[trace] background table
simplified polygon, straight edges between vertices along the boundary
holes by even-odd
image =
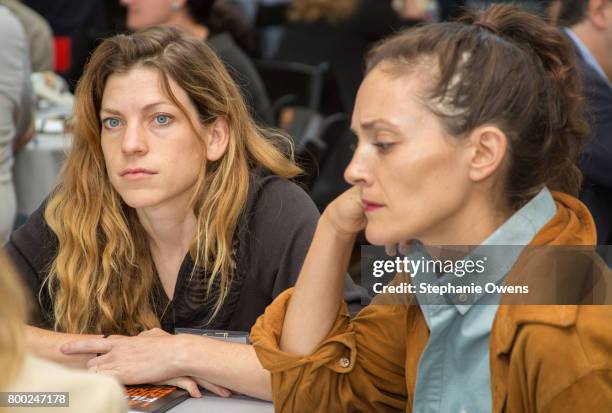
[[[28,215],[38,208],[55,184],[60,171],[65,160],[66,154],[70,146],[71,138],[70,134],[51,134],[37,133],[21,152],[16,155],[15,162],[15,172],[14,176],[18,208],[19,213]]]
[[[272,403],[254,399],[243,396],[233,396],[229,398],[222,398],[207,392],[199,399],[191,398],[181,403],[167,412],[172,413],[215,413],[219,412],[228,413],[274,413],[274,408]]]

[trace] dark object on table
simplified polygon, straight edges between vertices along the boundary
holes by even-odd
[[[204,336],[217,339],[226,341],[239,343],[244,344],[250,344],[249,340],[249,336],[248,332],[207,329],[185,328],[175,328],[175,334],[190,334]]]
[[[126,386],[126,395],[129,412],[164,413],[180,403],[189,398],[189,393],[185,390],[173,386],[161,385],[137,385],[133,386]]]

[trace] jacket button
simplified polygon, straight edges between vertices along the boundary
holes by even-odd
[[[350,365],[350,360],[346,357],[344,357],[340,359],[339,363],[342,368],[348,368]]]

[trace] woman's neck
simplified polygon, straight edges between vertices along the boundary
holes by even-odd
[[[209,29],[204,25],[198,23],[191,18],[186,11],[176,13],[168,23],[169,26],[175,27],[181,30],[190,36],[192,36],[202,40],[206,40],[209,35]]]
[[[502,206],[492,202],[489,196],[485,194],[474,194],[468,197],[460,209],[431,229],[419,239],[424,245],[480,245],[512,216],[513,212],[508,208]]]
[[[167,207],[161,207],[145,208],[137,210],[137,215],[147,234],[149,239],[152,251],[163,251],[172,255],[172,250],[177,254],[185,254],[195,236],[197,221],[195,215],[192,210],[186,207],[177,208]]]

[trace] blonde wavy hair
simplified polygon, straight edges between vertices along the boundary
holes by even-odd
[[[331,23],[335,23],[346,19],[352,15],[357,7],[358,0],[293,0],[288,13],[289,20],[293,22],[303,22],[310,23],[318,21],[325,20]]]
[[[0,375],[0,390],[5,389],[10,382],[17,376],[23,365],[25,344],[24,325],[26,318],[26,307],[24,295],[19,279],[17,277],[13,267],[8,258],[2,250],[0,250],[0,370],[3,372]]]
[[[262,167],[283,178],[291,178],[301,172],[293,160],[293,150],[281,134],[261,127],[252,120],[240,91],[217,56],[205,43],[198,39],[188,37],[171,28],[153,28],[127,35],[118,35],[103,41],[93,54],[77,87],[74,108],[74,142],[63,169],[61,182],[51,194],[45,210],[45,220],[59,240],[58,252],[50,268],[46,284],[52,298],[55,321],[54,330],[75,333],[111,333],[136,334],[143,330],[159,326],[159,321],[153,310],[152,295],[155,271],[147,236],[133,209],[124,203],[109,181],[100,142],[101,131],[100,106],[106,82],[110,75],[127,72],[135,67],[154,68],[161,74],[163,92],[187,115],[185,110],[171,92],[169,79],[173,79],[189,96],[203,124],[208,124],[219,117],[227,119],[230,134],[228,148],[220,161],[202,163],[191,201],[197,221],[196,235],[190,246],[190,254],[196,267],[209,273],[207,292],[211,292],[216,281],[219,286],[210,321],[218,313],[227,295],[235,265],[233,254],[233,241],[239,218],[246,204],[250,175],[256,167]]]

